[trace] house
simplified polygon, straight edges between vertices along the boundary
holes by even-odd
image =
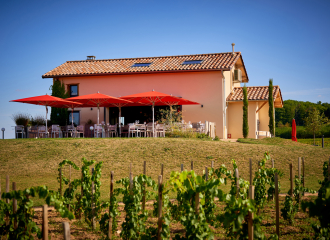
[[[241,84],[248,83],[249,79],[243,60],[241,52],[234,52],[234,44],[232,44],[232,52],[204,54],[171,56],[136,58],[110,59],[98,60],[93,56],[88,56],[86,60],[68,61],[43,75],[42,78],[51,78],[55,81],[62,81],[67,87],[71,97],[99,92],[105,94],[116,97],[145,92],[154,90],[200,103],[200,105],[188,105],[180,106],[183,112],[183,117],[186,122],[212,121],[216,123],[216,133],[221,139],[242,137],[242,102],[243,98]],[[268,87],[248,87],[249,107],[249,124],[250,132],[249,137],[257,138],[263,131],[268,132]],[[151,117],[151,107],[122,107],[122,114],[125,124],[136,120]],[[97,115],[95,108],[81,108],[74,111],[74,120],[78,124],[86,124],[90,118],[95,124]],[[106,107],[101,110],[100,119],[113,124],[118,122],[118,107]],[[274,86],[275,107],[283,107],[283,102],[279,86]]]

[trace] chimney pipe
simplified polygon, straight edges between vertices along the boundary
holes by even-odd
[[[87,60],[95,60],[96,57],[94,56],[87,56]]]
[[[232,54],[234,55],[235,54],[234,49],[235,43],[230,44],[232,45]]]

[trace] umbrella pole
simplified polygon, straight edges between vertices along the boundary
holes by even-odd
[[[74,128],[73,121],[73,113],[74,109],[72,108],[71,118],[72,122],[72,132]],[[72,135],[71,136],[72,138]]]
[[[46,130],[45,135],[47,139],[48,136],[48,130],[47,123],[47,119],[48,109],[46,104],[45,108],[46,106],[46,120],[45,118],[46,122]]]
[[[121,107],[119,107],[119,117],[118,121],[119,125],[119,135],[121,138]]]
[[[153,122],[152,129],[153,133],[153,137],[155,137],[154,126],[154,101],[152,105],[152,110]]]
[[[98,110],[97,119],[97,125],[99,125],[99,103],[97,103]]]

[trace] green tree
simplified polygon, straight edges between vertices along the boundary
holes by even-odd
[[[274,111],[274,107],[273,90],[273,79],[270,79],[269,82],[269,99],[268,97],[269,103],[269,131],[274,137],[275,135],[275,126]]]
[[[66,108],[56,108],[52,107],[51,110],[51,114],[50,116],[52,124],[58,124],[62,126],[64,126],[67,124],[68,112]],[[55,80],[53,85],[49,88],[52,90],[52,96],[58,97],[63,99],[68,97],[68,94],[66,90],[65,91],[65,87],[64,83],[60,82],[59,80]]]
[[[328,118],[325,117],[323,113],[321,114],[319,113],[321,112],[314,107],[308,111],[308,116],[304,119],[305,121],[305,126],[308,131],[313,132],[314,140],[314,146],[315,144],[315,133],[319,131],[322,127],[324,124],[328,122]]]
[[[247,93],[247,89],[246,85],[244,85],[243,90],[243,94],[244,98],[243,101],[243,137],[246,138],[247,138],[249,133],[248,116],[248,102]]]

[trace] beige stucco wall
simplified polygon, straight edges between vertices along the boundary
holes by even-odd
[[[221,71],[206,72],[172,73],[138,74],[116,75],[59,78],[67,85],[74,84],[79,84],[79,95],[89,94],[98,92],[116,97],[145,92],[153,90],[182,97],[194,101],[198,102],[203,105],[203,109],[200,105],[183,106],[183,117],[186,122],[210,121],[216,123],[216,128],[217,134],[221,139],[223,136],[222,125],[223,127],[223,112],[222,75]],[[97,108],[83,108],[75,110],[80,110],[80,124],[85,124],[90,119],[97,123]],[[104,120],[104,108],[100,108],[100,121]]]
[[[233,139],[242,138],[243,136],[242,130],[243,120],[243,102],[241,101],[239,102],[230,102],[228,106],[227,113],[228,111],[228,134],[231,134],[231,138]],[[258,102],[249,101],[248,112],[249,133],[248,138],[256,138],[257,125],[257,121],[259,117],[257,113],[256,115],[256,110],[258,106]]]
[[[259,127],[259,131],[269,131],[269,126],[268,128],[269,120],[268,112],[269,110],[269,105],[267,102],[259,111],[259,119],[260,123]],[[262,106],[262,102],[261,103],[260,101],[259,106]]]

